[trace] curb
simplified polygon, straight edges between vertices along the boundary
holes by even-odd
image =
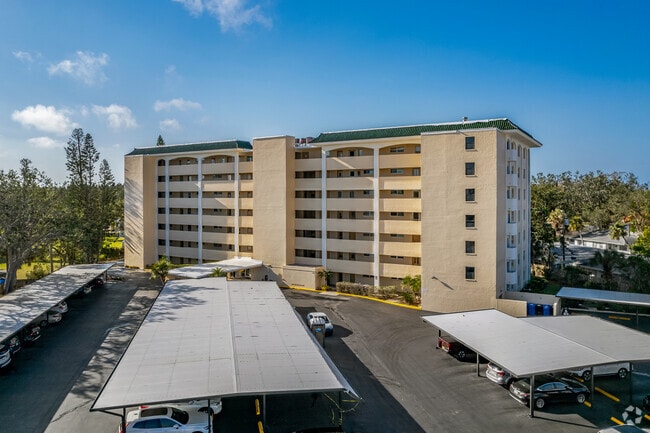
[[[308,288],[297,286],[288,286],[289,289],[317,293],[325,294],[330,293],[335,294],[338,296],[344,296],[368,300],[381,303],[398,307],[403,308],[415,310],[422,310],[421,306],[415,306],[397,303],[383,300],[367,296],[351,294],[339,292],[331,292],[315,289]]]

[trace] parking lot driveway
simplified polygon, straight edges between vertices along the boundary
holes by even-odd
[[[417,431],[434,432],[481,432],[544,433],[553,432],[564,433],[593,432],[597,425],[591,420],[588,406],[565,406],[538,413],[536,418],[530,418],[528,409],[511,398],[506,389],[485,379],[485,363],[480,366],[481,377],[477,376],[475,363],[460,361],[435,348],[437,335],[435,329],[421,320],[422,312],[329,293],[318,293],[288,290],[284,293],[300,314],[311,309],[326,312],[334,324],[334,337],[326,339],[326,350],[364,400],[364,409],[347,414],[343,424],[350,432],[407,432],[413,430],[383,423],[395,416],[408,418],[406,426],[417,425]],[[381,404],[381,396],[387,393],[392,397],[390,404]],[[380,409],[369,408],[380,400]],[[348,350],[341,350],[337,344],[345,346]],[[364,412],[366,405],[369,417]]]

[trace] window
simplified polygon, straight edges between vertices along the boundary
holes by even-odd
[[[403,169],[401,168],[394,168],[390,169],[390,174],[403,174]]]
[[[393,217],[402,217],[404,216],[404,212],[390,212],[390,216]]]
[[[465,175],[468,176],[474,176],[475,174],[475,163],[473,162],[466,162],[465,165]]]
[[[157,165],[160,166],[165,166],[165,160],[158,160],[158,161]]]
[[[413,215],[413,220],[418,221],[420,220],[420,213],[418,212],[414,212]]]
[[[413,198],[420,198],[420,190],[414,190],[413,193]]]
[[[468,228],[475,228],[475,215],[465,215],[465,227]]]
[[[465,189],[465,201],[470,202],[474,202],[476,197],[475,196],[475,189],[473,188],[467,188],[469,189]]]
[[[465,267],[465,279],[468,280],[475,280],[475,267]]]
[[[469,137],[465,137],[465,149],[468,150],[475,150],[475,137],[471,136],[467,136]]]
[[[507,242],[507,248],[516,248],[517,244],[516,239],[516,235],[508,235],[506,236]]]
[[[416,154],[420,154],[421,152],[421,148],[420,146],[416,146],[415,148],[415,152]]]
[[[390,153],[404,153],[405,150],[404,147],[394,147],[390,148]]]
[[[420,168],[413,168],[412,173],[413,176],[420,176]]]
[[[465,250],[466,254],[475,254],[475,241],[465,241]]]
[[[507,260],[506,264],[507,266],[507,271],[508,273],[512,273],[516,272],[517,264],[515,260]]]
[[[364,169],[363,172],[364,175],[374,175],[374,169]]]
[[[404,190],[391,190],[390,194],[393,195],[404,195]]]

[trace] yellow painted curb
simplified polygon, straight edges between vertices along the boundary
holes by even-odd
[[[613,319],[629,321],[632,319],[629,317],[617,316],[613,316],[612,315],[608,316],[609,319]]]
[[[616,402],[620,402],[620,399],[613,395],[605,391],[598,387],[593,388],[600,393]]]
[[[259,416],[261,412],[260,410],[260,406],[259,399],[255,399],[255,401],[256,415]]]
[[[308,288],[297,286],[289,286],[290,289],[295,290],[308,291],[318,293],[334,293],[337,295],[365,299],[377,302],[404,308],[416,310],[421,310],[421,306],[415,306],[397,303],[379,299],[369,296],[357,295],[339,292],[329,292],[321,290]]]
[[[589,407],[593,407],[592,406],[591,402],[587,401],[586,400],[583,404]]]
[[[259,433],[264,433],[264,429],[261,421],[258,421],[258,429]]]

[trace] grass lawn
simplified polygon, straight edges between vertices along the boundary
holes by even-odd
[[[50,262],[33,262],[29,264],[23,264],[23,266],[18,270],[17,275],[17,280],[23,280],[27,279],[27,273],[31,271],[35,265],[41,265],[49,274],[50,266]],[[61,267],[59,262],[55,260],[53,263],[54,271],[60,269]],[[0,270],[6,271],[6,263],[0,263]]]

